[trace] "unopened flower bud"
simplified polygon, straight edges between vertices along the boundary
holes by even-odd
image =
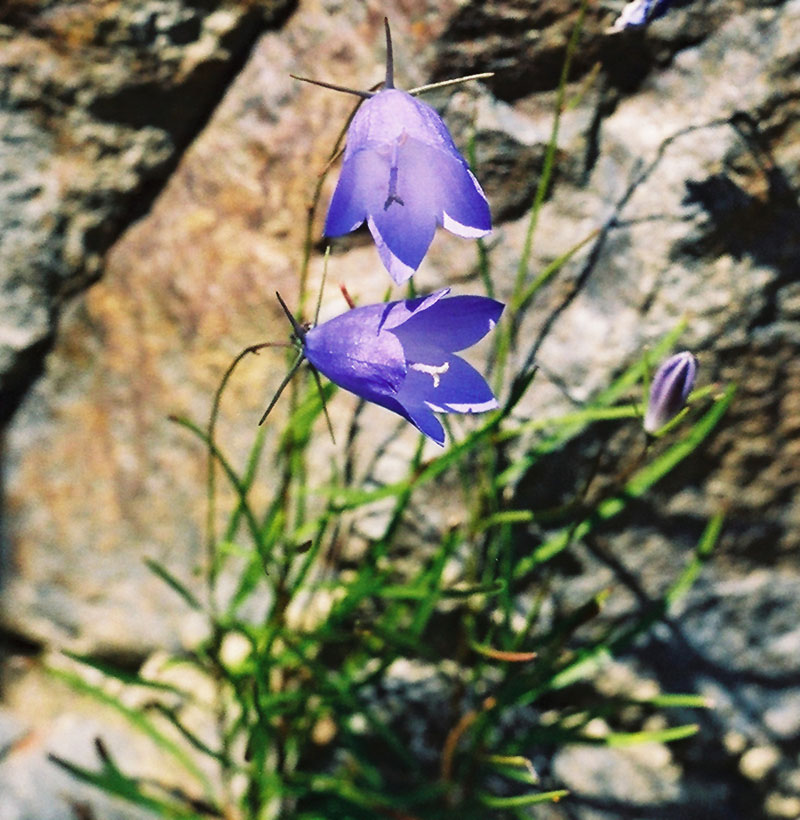
[[[697,371],[697,359],[692,353],[685,351],[672,356],[662,363],[656,372],[651,386],[649,400],[644,422],[644,430],[649,434],[653,434],[678,415],[683,408],[695,382]]]

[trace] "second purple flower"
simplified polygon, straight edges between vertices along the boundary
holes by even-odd
[[[315,368],[344,389],[399,414],[440,445],[444,443],[444,429],[433,413],[472,413],[488,411],[498,406],[490,387],[479,373],[455,353],[474,344],[494,327],[505,306],[487,297],[460,296],[444,299],[449,290],[444,289],[425,297],[355,308],[303,333],[304,354]]]

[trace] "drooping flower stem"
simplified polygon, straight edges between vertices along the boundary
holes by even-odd
[[[259,421],[259,426],[263,424],[285,388],[290,382],[302,363],[305,355],[301,352],[297,357],[284,378],[281,383]]]
[[[233,372],[243,358],[250,354],[256,354],[261,350],[268,347],[289,347],[288,343],[278,342],[266,342],[247,347],[238,354],[227,368],[215,392],[206,433],[207,453],[207,489],[206,550],[208,593],[208,605],[211,612],[216,612],[215,587],[218,568],[216,549],[217,544],[216,531],[216,464],[218,460],[218,453],[215,440],[216,427],[223,393]]]

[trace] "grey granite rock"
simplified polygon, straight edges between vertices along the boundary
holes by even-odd
[[[214,7],[190,3],[141,0],[124,3],[41,3],[13,0],[0,9],[0,329],[0,426],[5,426],[25,392],[42,369],[43,357],[52,344],[63,302],[101,275],[104,254],[127,225],[145,213],[188,143],[202,127],[260,31],[285,16],[292,2],[226,3]]]
[[[131,740],[118,730],[110,731],[107,725],[78,713],[66,713],[58,717],[43,731],[24,726],[0,709],[0,771],[0,816],[5,820],[74,820],[79,817],[89,817],[98,820],[152,820],[154,815],[103,794],[90,786],[79,782],[49,758],[51,754],[67,759],[76,765],[92,769],[99,767],[94,751],[94,740],[97,735],[103,735],[106,741],[110,740],[115,758],[136,765],[141,762],[126,749]],[[14,722],[14,731],[6,747],[6,726]]]

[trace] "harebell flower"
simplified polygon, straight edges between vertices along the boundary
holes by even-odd
[[[444,445],[444,429],[433,413],[478,413],[496,408],[498,404],[487,382],[475,369],[455,353],[475,344],[496,325],[504,306],[493,299],[479,296],[457,296],[445,298],[450,289],[443,289],[427,296],[354,308],[328,321],[306,330],[295,321],[280,298],[302,347],[303,354],[315,369],[346,390],[402,416],[439,445]]]
[[[484,192],[456,147],[444,122],[433,108],[394,86],[391,35],[386,21],[387,55],[386,78],[382,89],[376,92],[359,91],[312,80],[306,81],[360,96],[365,100],[355,114],[348,130],[341,174],[329,207],[324,230],[326,236],[341,236],[354,230],[366,221],[384,265],[397,285],[403,283],[416,271],[431,243],[438,224],[460,237],[475,238],[486,235],[491,229],[491,216]]]

